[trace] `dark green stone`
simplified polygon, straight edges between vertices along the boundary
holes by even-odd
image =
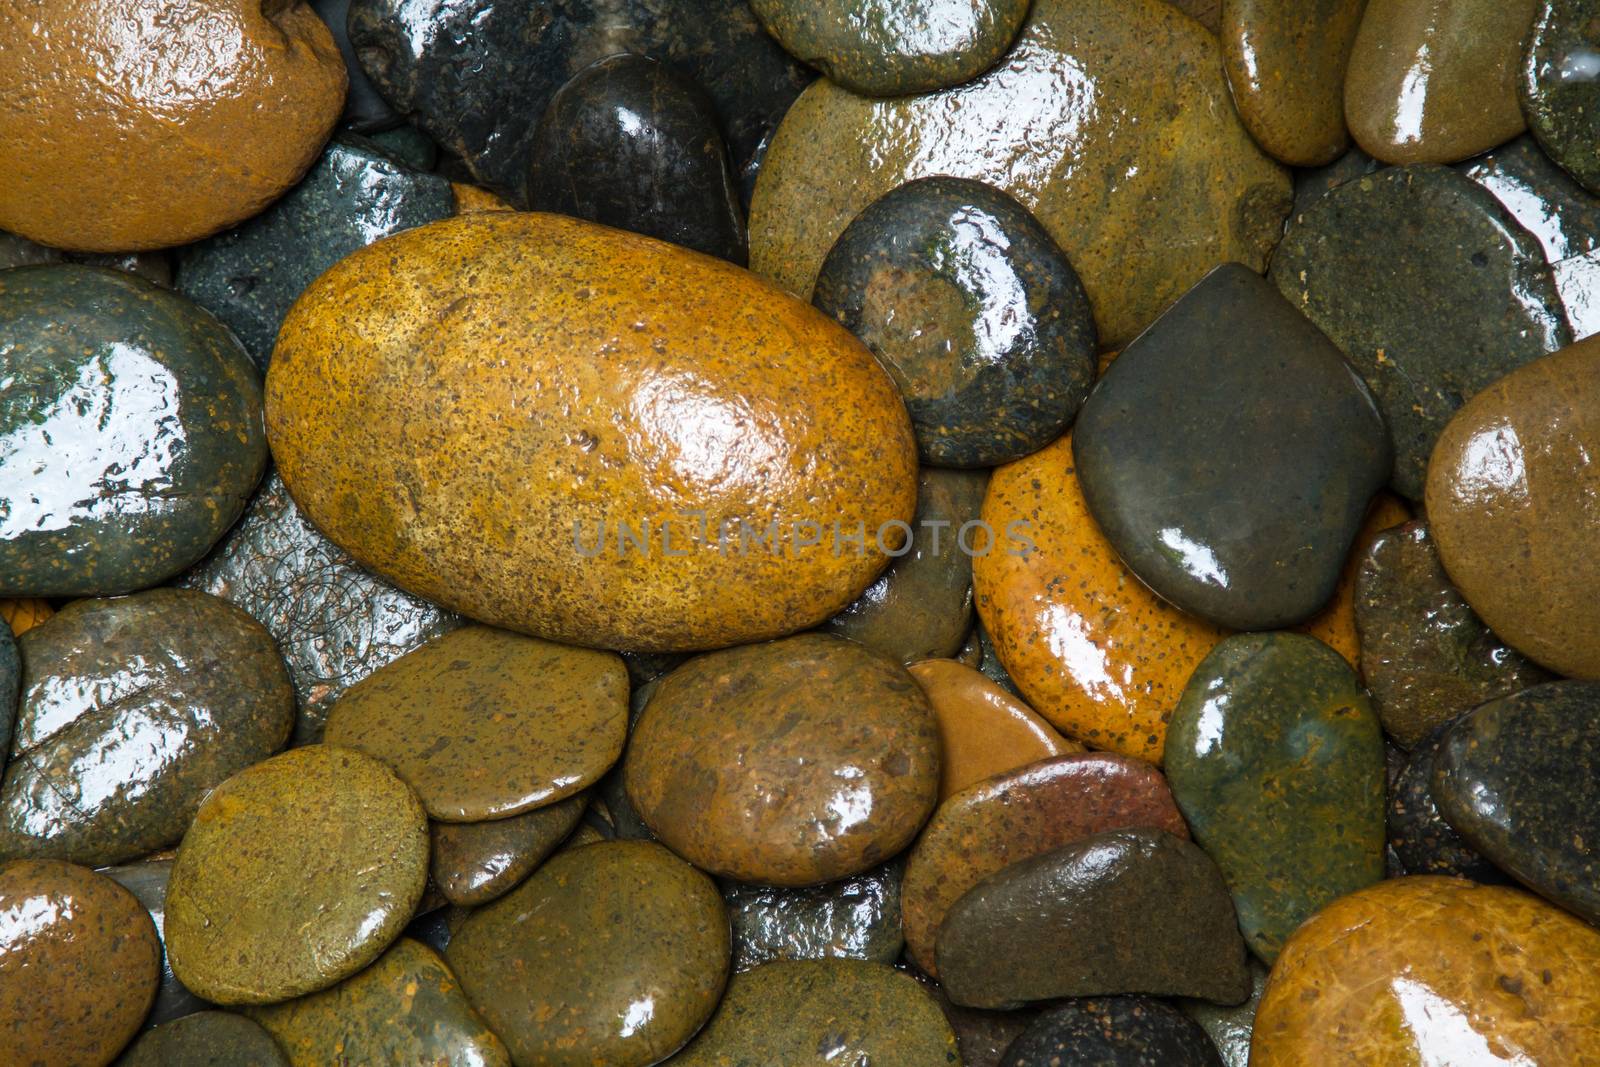
[[[1363,555],[1357,575],[1355,606],[1362,673],[1386,731],[1401,745],[1410,749],[1437,727],[1481,703],[1548,680],[1551,676],[1499,640],[1472,610],[1444,572],[1424,521],[1415,521],[1380,533]]]
[[[290,1067],[290,1062],[268,1032],[258,1024],[243,1016],[221,1011],[203,1011],[159,1026],[147,1032],[132,1044],[116,1062],[116,1067]]]
[[[1465,841],[1445,819],[1433,798],[1432,781],[1436,757],[1450,723],[1444,723],[1416,744],[1405,764],[1389,787],[1387,815],[1389,843],[1404,873],[1414,875],[1439,875],[1470,878],[1476,881],[1497,884],[1507,881],[1503,874]]]
[[[390,156],[416,171],[433,171],[439,161],[439,150],[432,138],[413,125],[407,123],[388,129],[367,134],[367,139],[378,146]]]
[[[1041,1015],[1010,1047],[1000,1067],[1062,1067],[1067,1064],[1091,1064],[1097,1067],[1223,1067],[1217,1050],[1203,1029],[1178,1009],[1161,1001],[1142,997],[1108,997],[1069,1001]]]
[[[1595,0],[1543,0],[1528,35],[1520,89],[1522,108],[1530,130],[1549,157],[1591,191],[1600,192],[1600,3]]]
[[[1570,342],[1571,334],[1541,245],[1486,190],[1446,166],[1416,165],[1390,168],[1344,183],[1294,217],[1272,260],[1270,275],[1284,295],[1336,344],[1366,380],[1386,417],[1395,447],[1392,486],[1410,499],[1420,499],[1429,454],[1442,427],[1467,399],[1503,375]]]
[[[669,1064],[673,1067],[795,1067],[812,1064],[851,1067],[962,1067],[955,1039],[934,998],[916,980],[885,965],[863,961],[834,959],[806,961],[776,961],[733,976],[717,1013],[695,1040]]]
[[[155,999],[144,1024],[153,1027],[203,1011],[209,1003],[194,995],[174,975],[166,955],[164,926],[166,893],[172,865],[170,858],[104,868],[98,872],[117,882],[127,889],[149,913],[162,947],[161,976]]]
[[[431,874],[434,883],[448,902],[463,906],[478,906],[505,894],[527,877],[577,826],[589,801],[585,792],[555,803],[504,819],[473,823],[431,823]]]
[[[971,550],[980,535],[973,529],[962,532],[967,523],[977,520],[987,486],[988,472],[948,470],[924,467],[919,475],[917,512],[913,520],[911,546],[850,605],[822,626],[824,630],[861,642],[903,663],[953,656],[960,649],[971,626],[973,610]]]
[[[122,598],[77,601],[21,637],[22,694],[10,761],[0,788],[0,860],[20,857],[60,859],[91,866],[121,862],[178,841],[205,795],[224,780],[282,748],[293,723],[293,690],[270,634],[243,611],[215,597],[189,590],[157,589]]]
[[[535,129],[553,94],[583,67],[613,54],[633,53],[658,59],[705,90],[714,102],[736,171],[742,175],[811,75],[763,31],[744,0],[572,0],[561,5],[467,0],[442,5],[431,0],[351,0],[348,30],[363,67],[388,101],[469,166],[477,181],[525,207]]]
[[[650,236],[744,265],[748,254],[743,212],[713,106],[701,90],[658,61],[634,54],[608,57],[581,70],[551,98],[533,142],[529,192],[531,209],[563,214]]]
[[[1312,637],[1291,633],[1238,634],[1222,641],[1195,669],[1171,718],[1163,761],[1174,796],[1196,840],[1223,872],[1238,912],[1239,925],[1252,951],[1270,966],[1290,933],[1324,904],[1384,878],[1385,751],[1378,718],[1357,676],[1341,656]]]
[[[350,0],[309,0],[311,6],[327,25],[345,63],[348,80],[342,123],[352,130],[367,132],[396,126],[402,120],[383,98],[362,69],[347,32],[347,23]]]
[[[0,770],[4,770],[10,750],[11,740],[18,704],[21,667],[14,637],[9,627],[0,619]]]
[[[1252,994],[1245,1003],[1235,1006],[1222,1006],[1198,1000],[1186,999],[1179,1002],[1179,1007],[1207,1033],[1220,1055],[1225,1067],[1248,1067],[1255,1014],[1269,974],[1268,970],[1253,958],[1250,963],[1252,978]]]
[[[158,584],[199,560],[237,518],[261,475],[267,456],[259,376],[238,343],[215,318],[188,300],[125,272],[59,264],[0,272],[0,508],[0,596],[71,597],[124,593]]]
[[[994,66],[1010,47],[1029,9],[1028,0],[752,0],[751,6],[768,30],[792,53],[847,89],[868,96],[896,96],[923,93],[966,83]]]
[[[1594,786],[1600,778],[1600,682],[1560,681],[1533,688],[1484,704],[1448,729],[1436,757],[1431,787],[1440,811],[1471,845],[1500,868],[1541,895],[1592,923],[1600,922],[1600,861],[1593,846],[1600,840],[1600,794]]]
[[[1057,997],[1136,993],[1190,996],[1231,1004],[1245,1001],[1251,987],[1245,952],[1226,885],[1215,864],[1195,845],[1158,829],[1126,829],[1097,834],[1006,867],[980,881],[950,908],[936,937],[938,970],[946,994],[957,1004],[982,1008],[1003,1008]]]
[[[1316,614],[1331,598],[1372,496],[1381,488],[1391,466],[1387,435],[1372,397],[1335,347],[1258,275],[1239,264],[1226,264],[1209,273],[1115,359],[1080,412],[1073,434],[1073,454],[1087,505],[1108,540],[1138,578],[1176,606],[1232,629],[1290,627]]]
[[[891,963],[898,959],[903,945],[900,911],[901,863],[893,861],[841,881],[805,888],[769,887],[725,882],[723,891],[732,922],[735,971],[744,971],[774,960],[845,958]]]
[[[1352,147],[1340,158],[1322,167],[1298,170],[1295,174],[1292,217],[1302,214],[1327,193],[1353,179],[1370,175],[1384,166],[1357,147]]]
[[[24,266],[71,263],[108,268],[136,274],[157,285],[170,286],[172,278],[170,255],[164,250],[123,253],[89,253],[67,252],[41,245],[18,235],[0,231],[0,269]]]
[[[1600,332],[1600,201],[1548,158],[1531,136],[1522,136],[1493,151],[1458,165],[1456,169],[1491,192],[1521,225],[1541,242],[1575,340]]]
[[[444,177],[416,172],[365,139],[342,133],[330,143],[302,181],[266,211],[238,227],[185,248],[179,257],[177,289],[214,313],[237,334],[260,368],[267,368],[280,326],[292,303],[314,279],[347,254],[386,236],[455,214],[455,197]]]
[[[904,184],[870,205],[844,230],[824,261],[813,296],[814,304],[861,338],[896,379],[911,415],[923,461],[937,466],[989,467],[1041,449],[1070,425],[1095,378],[1096,330],[1087,297],[1065,254],[1027,209],[999,189],[968,179],[936,176]]]
[[[319,741],[330,705],[349,687],[391,661],[463,624],[456,614],[398,590],[362,568],[304,519],[275,471],[269,474],[241,520],[210,556],[178,580],[181,585],[214,594],[241,607],[269,629],[286,662],[299,705],[293,743],[304,744]]]

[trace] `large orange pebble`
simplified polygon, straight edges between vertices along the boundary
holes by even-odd
[[[1414,876],[1381,882],[1335,901],[1307,921],[1289,938],[1270,975],[1256,1014],[1249,1063],[1253,1067],[1571,1067],[1600,1062],[1600,931],[1524,891],[1444,877]]]
[[[1126,569],[1089,514],[1076,475],[1069,433],[1038,452],[994,471],[980,517],[998,534],[994,548],[974,560],[974,585],[978,610],[1001,661],[1031,706],[1066,735],[1088,745],[1160,763],[1169,716],[1194,668],[1227,632],[1165,603]]]
[[[832,320],[738,267],[663,242],[556,215],[487,211],[458,216],[376,242],[340,261],[307,289],[284,321],[268,374],[265,418],[277,467],[302,512],[359,562],[405,589],[487,623],[562,642],[646,651],[694,650],[758,641],[818,624],[857,598],[903,542],[916,499],[916,451],[908,416],[892,380],[863,345]]]
[[[296,0],[53,0],[0,4],[0,144],[5,144],[5,167],[0,169],[0,227],[46,245],[78,251],[132,251],[189,243],[254,216],[296,183],[319,153],[343,107],[347,71],[328,28],[310,6]]]

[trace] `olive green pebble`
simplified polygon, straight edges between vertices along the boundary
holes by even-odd
[[[116,1067],[291,1067],[291,1063],[270,1033],[257,1023],[243,1016],[221,1011],[202,1011],[158,1026],[144,1033],[116,1062]]]
[[[588,803],[587,792],[513,817],[474,823],[432,823],[431,877],[447,901],[462,906],[479,906],[504,894],[521,882],[571,833],[582,817]]]
[[[716,1015],[693,1043],[671,1062],[673,1067],[826,1067],[836,1064],[878,1067],[961,1067],[955,1036],[933,996],[912,977],[883,964],[853,960],[774,961],[733,977]]]

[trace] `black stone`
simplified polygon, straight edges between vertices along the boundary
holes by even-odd
[[[741,972],[774,960],[849,958],[894,964],[903,948],[900,904],[901,862],[893,861],[849,878],[819,886],[800,888],[758,886],[726,881],[722,887],[732,923],[734,969]]]
[[[119,594],[156,585],[187,568],[205,554],[239,516],[268,459],[259,376],[241,346],[217,320],[193,302],[128,273],[74,265],[52,265],[0,271],[0,552],[0,597],[68,597]]]
[[[1212,1041],[1198,1024],[1170,1004],[1149,998],[1120,996],[1069,1001],[1041,1014],[1009,1048],[1000,1067],[1061,1067],[1080,1064],[1098,1067],[1222,1067],[1222,1061]]]
[[[1520,89],[1522,108],[1531,132],[1551,158],[1587,188],[1600,193],[1600,3],[1595,0],[1543,0],[1528,36]]]
[[[743,174],[757,150],[813,75],[790,57],[762,30],[745,0],[530,0],[518,3],[471,0],[352,0],[348,28],[362,65],[389,102],[429,133],[445,150],[465,160],[478,181],[523,207],[529,203],[526,186],[536,125],[556,91],[584,66],[610,55],[632,53],[657,58],[706,91],[715,104],[736,173]]]
[[[1247,630],[1289,627],[1314,615],[1330,599],[1372,496],[1381,488],[1391,466],[1388,439],[1373,398],[1334,346],[1260,277],[1241,265],[1228,263],[1212,271],[1118,355],[1082,409],[1073,434],[1073,452],[1087,505],[1111,544],[1139,578],[1176,606],[1230,628]]]
[[[824,261],[813,295],[814,303],[862,339],[896,379],[911,415],[923,461],[936,466],[987,467],[1026,455],[1053,441],[1071,423],[1094,381],[1097,340],[1091,309],[1077,275],[1060,248],[1026,208],[999,189],[968,179],[933,177],[904,184],[867,207],[842,233]]]
[[[407,123],[389,129],[368,134],[367,138],[395,159],[416,171],[433,171],[438,164],[440,155],[438,147],[428,135],[413,125]]]
[[[205,1010],[210,1004],[189,991],[174,974],[166,955],[164,924],[166,893],[172,865],[172,860],[148,860],[138,863],[104,868],[100,872],[126,888],[149,913],[157,935],[162,945],[161,975],[155,998],[145,1022],[146,1027],[155,1027]]]
[[[1387,815],[1389,842],[1404,873],[1411,875],[1441,875],[1463,877],[1490,884],[1500,884],[1507,881],[1505,876],[1461,837],[1440,812],[1433,798],[1431,787],[1436,755],[1450,724],[1445,723],[1414,747],[1402,770],[1389,789]]]
[[[712,103],[699,88],[653,58],[621,54],[604,59],[581,70],[554,95],[535,134],[528,187],[531,209],[563,214],[650,236],[744,265],[748,252],[743,213]]]
[[[1284,295],[1337,345],[1366,381],[1385,416],[1395,446],[1391,484],[1402,495],[1419,500],[1433,443],[1452,415],[1475,393],[1509,372],[1569,343],[1572,336],[1541,245],[1486,190],[1446,166],[1415,165],[1390,168],[1342,184],[1294,217],[1272,260],[1270,276]]]
[[[1531,688],[1483,705],[1456,722],[1444,735],[1435,761],[1431,789],[1441,812],[1471,845],[1501,869],[1546,898],[1593,923],[1600,920],[1600,789],[1600,682],[1561,681]]]
[[[346,66],[348,82],[342,121],[347,127],[358,132],[369,132],[391,128],[402,122],[401,118],[381,95],[363,70],[351,44],[346,24],[351,0],[310,0],[310,5],[328,26]]]
[[[263,372],[268,365],[280,326],[291,305],[311,282],[345,255],[386,236],[455,214],[455,198],[445,178],[412,170],[366,139],[346,134],[334,138],[300,184],[270,208],[234,229],[187,247],[180,256],[176,288],[217,316],[236,333]]]
[[[179,579],[178,584],[212,593],[241,607],[271,632],[286,662],[297,700],[298,711],[293,740],[298,745],[319,741],[330,705],[348,688],[382,666],[463,624],[456,614],[394,588],[361,567],[304,519],[275,471],[270,473],[244,516],[211,555]]]

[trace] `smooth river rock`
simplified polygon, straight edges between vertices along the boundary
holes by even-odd
[[[1173,715],[1164,763],[1175,798],[1195,838],[1223,872],[1238,912],[1238,923],[1252,951],[1270,966],[1288,935],[1322,905],[1384,877],[1385,760],[1380,722],[1354,670],[1325,644],[1298,633],[1239,634],[1220,643],[1195,671]]]
[[[911,428],[891,379],[842,327],[730,265],[652,240],[553,215],[482,211],[405,232],[349,255],[311,286],[286,319],[267,379],[267,432],[283,479],[308,518],[362,563],[406,589],[486,622],[555,640],[645,651],[687,650],[769,638],[822,621],[853,600],[881,570],[898,541],[887,522],[909,520],[915,505],[915,451]],[[861,551],[833,541],[860,530],[867,534]],[[461,256],[474,263],[470,283],[458,274]],[[336,467],[323,462],[329,446],[346,459]],[[513,359],[499,338],[516,338]]]
[[[88,0],[62,0],[45,7],[10,7],[0,14],[0,48],[15,59],[0,71],[0,142],[7,144],[9,164],[0,180],[0,227],[57,248],[113,252],[174,246],[204,237],[257,213],[298,181],[326,140],[344,104],[346,70],[327,28],[310,7],[299,3],[262,4],[259,0],[221,0],[173,8],[162,0],[134,0],[109,6]]]
[[[513,893],[467,915],[447,945],[446,955],[469,999],[521,1067],[587,1067],[598,1062],[613,1067],[648,1067],[675,1052],[710,1016],[722,992],[729,965],[729,926],[721,897],[711,880],[654,843],[612,841],[584,846],[560,853]]]
[[[1520,98],[1529,129],[1547,154],[1590,191],[1600,192],[1600,153],[1595,144],[1600,135],[1600,24],[1595,20],[1600,10],[1592,0],[1539,0],[1520,73]]]
[[[70,1067],[109,1063],[137,1031],[156,993],[162,951],[149,917],[131,894],[114,882],[83,867],[52,860],[23,860],[0,863],[0,1019],[4,1019],[6,1061],[29,1067]]]
[[[903,943],[900,898],[902,864],[897,860],[836,882],[818,886],[797,888],[725,883],[723,891],[732,922],[734,970],[745,971],[772,961],[840,958],[859,959],[891,964],[899,959]]]
[[[1430,451],[1444,425],[1466,400],[1505,374],[1566,344],[1571,336],[1541,245],[1486,190],[1446,167],[1412,166],[1387,169],[1340,185],[1295,217],[1272,259],[1271,277],[1283,294],[1340,348],[1370,386],[1388,423],[1394,444],[1393,488],[1410,499],[1420,500]]]
[[[1476,705],[1550,679],[1547,673],[1504,644],[1483,624],[1445,574],[1425,522],[1416,521],[1382,533],[1364,555],[1357,587],[1356,621],[1360,632],[1361,670],[1386,732],[1401,746],[1410,749],[1436,728]]]
[[[798,295],[809,296],[827,252],[854,217],[890,190],[912,179],[938,175],[975,179],[1000,188],[1025,205],[1067,253],[1095,309],[1101,344],[1119,348],[1218,262],[1237,260],[1259,269],[1276,240],[1291,200],[1287,174],[1252,143],[1231,105],[1215,36],[1159,0],[1036,0],[1018,42],[999,66],[964,86],[924,95],[886,99],[859,97],[824,78],[800,95],[772,139],[750,209],[751,267]],[[1161,198],[1163,211],[1150,211],[1152,198]]]
[[[941,467],[990,467],[1040,449],[1070,424],[1094,380],[1096,336],[1092,312],[1076,273],[1053,238],[1018,201],[982,181],[933,176],[908,182],[871,204],[847,226],[821,266],[812,300],[867,344],[895,378],[911,415],[923,461]]]
[[[162,949],[160,980],[156,996],[143,1022],[148,1029],[201,1011],[208,1007],[207,1003],[194,995],[173,974],[165,949],[165,904],[172,863],[170,857],[102,868],[99,872],[131,892],[149,914]]]
[[[116,1067],[291,1067],[293,1061],[287,1058],[271,1034],[257,1023],[243,1016],[221,1011],[203,1011],[156,1027],[141,1036],[116,1062]]]
[[[1600,861],[1593,844],[1600,839],[1600,800],[1591,788],[1600,769],[1600,683],[1565,681],[1539,686],[1484,704],[1452,725],[1441,738],[1429,788],[1446,820],[1484,856],[1537,893],[1593,923],[1600,921]]]
[[[432,823],[430,873],[434,884],[450,903],[461,906],[477,906],[503,895],[529,875],[576,828],[588,803],[588,794],[580,794],[512,817],[473,823]]]
[[[625,665],[616,653],[565,646],[490,627],[469,626],[438,638],[389,664],[347,690],[330,711],[325,733],[326,742],[358,749],[385,761],[415,792],[431,818],[446,822],[469,822],[508,817],[567,798],[594,783],[621,755],[628,724],[628,682]]]
[[[351,749],[315,744],[289,751],[245,770],[210,792],[178,849],[167,893],[165,931],[169,960],[179,980],[198,995],[221,1004],[265,1004],[326,989],[372,963],[399,934],[421,899],[429,865],[425,812],[408,787],[379,761]]]
[[[1531,895],[1507,887],[1485,887],[1460,879],[1422,876],[1388,880],[1334,902],[1301,928],[1288,943],[1272,973],[1256,1015],[1250,1067],[1325,1067],[1329,1064],[1511,1066],[1592,1063],[1600,1056],[1600,1030],[1593,1024],[1600,1007],[1600,931]]]
[[[1498,380],[1466,405],[1442,433],[1427,474],[1427,512],[1442,564],[1471,607],[1502,640],[1546,668],[1573,677],[1600,679],[1600,557],[1590,550],[1600,516],[1600,467],[1592,458],[1600,454],[1600,339],[1587,339]]]
[[[806,634],[699,656],[663,679],[635,725],[623,766],[628,796],[641,817],[665,844],[706,871],[752,883],[797,886],[832,881],[868,869],[902,851],[927,819],[938,797],[939,743],[936,720],[918,684],[903,667],[855,642],[824,634]]]
[[[876,1067],[959,1067],[962,1063],[953,1033],[932,996],[912,978],[885,965],[854,960],[819,960],[815,961],[776,961],[733,977],[716,1015],[690,1046],[670,1061],[673,1067],[759,1067],[848,1064]]]
[[[1386,427],[1371,394],[1334,345],[1258,274],[1237,263],[1215,268],[1113,361],[1080,413],[1073,430],[1073,455],[1085,499],[1097,525],[1136,575],[1172,604],[1221,626],[1251,630],[1281,628],[1304,622],[1330,601],[1370,501],[1388,478],[1391,454]]]
[[[123,272],[70,264],[0,271],[0,450],[0,597],[64,597],[121,594],[160,584],[201,558],[239,516],[267,461],[260,380],[241,346],[214,317],[181,296]]]
[[[1000,1067],[1063,1067],[1067,1064],[1093,1064],[1097,1067],[1223,1067],[1216,1048],[1201,1027],[1169,1003],[1142,997],[1107,997],[1068,1001],[1038,1017],[1008,1049]]]
[[[206,558],[178,579],[177,584],[211,593],[241,607],[268,629],[282,654],[294,686],[298,709],[293,741],[300,744],[320,742],[329,708],[351,685],[417,647],[462,625],[459,615],[401,591],[369,572],[315,529],[301,513],[275,470],[269,473],[240,520]]]
[[[952,905],[983,878],[1026,859],[1098,833],[1132,827],[1150,827],[1185,837],[1188,833],[1163,777],[1148,763],[1104,752],[1062,756],[980,782],[942,802],[909,854],[901,894],[904,927],[909,957],[928,974],[936,974],[935,934]]]
[[[1158,829],[1127,829],[1102,833],[1011,865],[979,882],[955,903],[939,928],[937,948],[941,984],[954,1003],[981,1008],[1002,1008],[1044,999],[1124,993],[1198,997],[1226,1004],[1242,1003],[1251,992],[1246,952],[1222,875],[1204,852],[1189,842]]]
[[[23,690],[10,761],[0,788],[0,857],[49,857],[95,866],[121,862],[177,842],[205,796],[214,786],[281,749],[293,725],[293,694],[286,671],[268,632],[243,611],[217,598],[190,590],[155,589],[124,598],[78,600],[22,638]]]

